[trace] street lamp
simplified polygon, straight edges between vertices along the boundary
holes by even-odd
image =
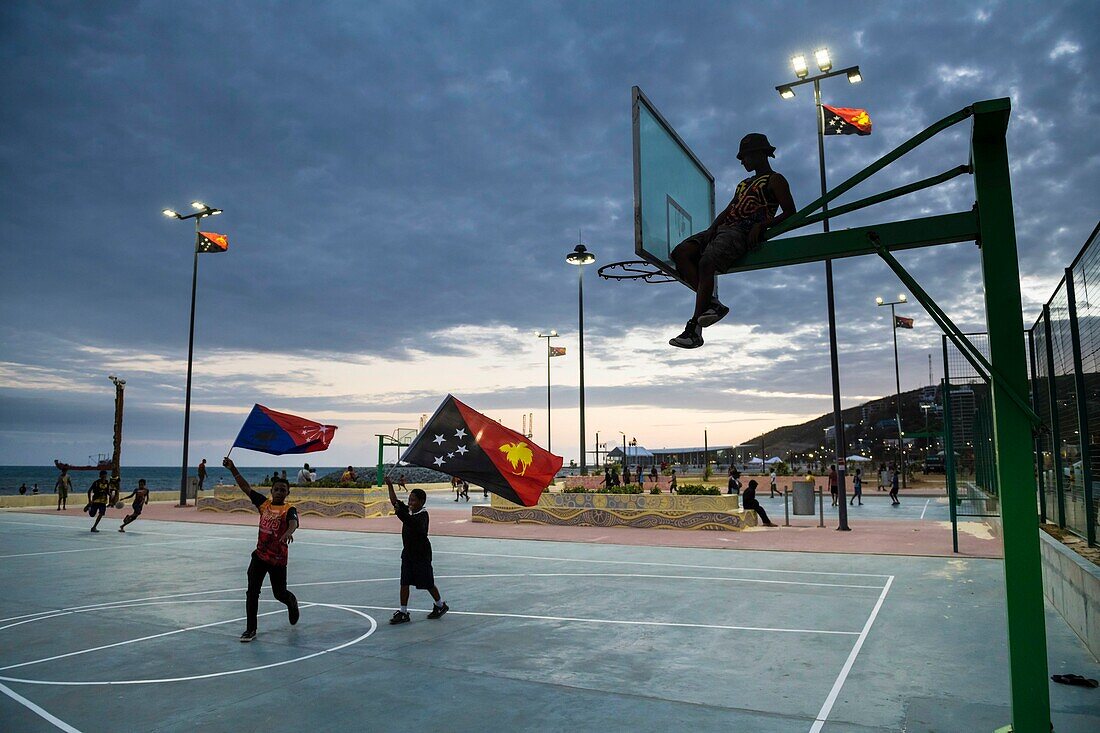
[[[898,445],[897,450],[897,465],[901,471],[903,488],[906,484],[906,471],[903,463],[904,455],[902,448],[903,435],[900,414],[900,376],[898,360],[897,338],[896,333],[897,322],[895,312],[895,306],[907,303],[907,296],[902,292],[896,301],[887,302],[881,297],[876,297],[875,302],[878,307],[889,306],[891,310],[891,324],[892,328],[895,368],[896,392],[896,424]]]
[[[182,463],[179,506],[187,506],[187,484],[189,428],[191,397],[193,353],[198,258],[199,250],[198,245],[194,246],[189,333],[187,369],[185,396],[185,412]],[[162,213],[167,217],[181,220],[194,219],[195,223],[196,236],[200,229],[200,221],[206,217],[220,215],[223,211],[217,208],[211,207],[201,201],[193,201],[190,206],[195,210],[192,214],[183,215],[170,208],[163,209]]]
[[[585,432],[585,409],[583,329],[583,267],[596,261],[595,255],[587,250],[583,244],[578,243],[572,252],[566,255],[566,262],[578,267],[578,322],[579,326],[578,337],[579,381],[580,442],[581,450],[581,475],[586,475]]]
[[[815,108],[817,115],[817,123],[820,184],[822,198],[823,230],[829,233],[828,205],[824,200],[827,190],[824,151],[824,118],[820,89],[820,80],[839,75],[845,75],[850,83],[856,83],[862,80],[858,65],[832,72],[832,60],[827,48],[815,49],[814,60],[822,73],[811,77],[804,54],[798,54],[792,57],[791,62],[797,81],[774,87],[783,99],[794,99],[794,87],[808,83],[813,83]],[[845,477],[845,463],[843,449],[845,445],[840,393],[833,276],[831,259],[826,259],[825,264],[834,418],[836,455],[838,470],[838,487],[839,495],[838,530],[848,531]]]
[[[547,369],[547,440],[546,448],[548,452],[551,450],[551,382],[550,361],[551,355],[550,340],[558,336],[557,330],[552,330],[548,333],[536,332],[535,336],[541,339],[546,339]]]

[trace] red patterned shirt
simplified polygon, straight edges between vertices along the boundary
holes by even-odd
[[[298,522],[298,514],[296,508],[288,504],[274,505],[264,494],[250,490],[249,495],[252,502],[259,511],[259,531],[256,549],[254,553],[258,558],[271,565],[284,566],[288,563],[288,545],[280,540],[287,529],[290,521]]]

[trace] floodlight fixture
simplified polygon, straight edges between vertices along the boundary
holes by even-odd
[[[858,83],[862,81],[861,73],[858,67],[855,68],[847,72],[847,78],[850,84],[854,84]]]
[[[880,296],[875,298],[875,301],[877,305],[881,305],[884,303],[884,299]]]
[[[595,255],[587,250],[583,244],[578,244],[573,251],[566,256],[566,262],[572,265],[579,266],[587,265],[593,263],[596,259]]]
[[[828,49],[824,47],[814,51],[815,60],[821,72],[827,72],[832,69],[832,64]]]
[[[789,86],[779,86],[779,93],[782,99],[791,99],[795,97],[795,93],[793,89]]]
[[[801,79],[806,77],[809,73],[805,55],[801,54],[797,54],[791,58],[792,67],[797,78]]]
[[[166,208],[162,210],[163,215],[170,218],[180,218],[180,214],[174,210],[169,208]]]
[[[206,204],[198,200],[191,202],[192,209],[200,210],[208,208]]]
[[[898,297],[899,301],[905,303],[903,302],[907,302],[907,296],[903,293],[902,293],[898,295]]]

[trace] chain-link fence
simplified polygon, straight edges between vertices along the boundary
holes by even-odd
[[[1028,334],[1032,375],[1031,386],[1033,408],[1045,425],[1036,438],[1036,467],[1042,517],[1086,539],[1090,545],[1096,545],[1099,490],[1094,483],[1100,476],[1100,228],[1099,224],[1073,263],[1066,269],[1064,277]],[[1091,301],[1091,294],[1097,295],[1097,301]]]
[[[999,493],[993,437],[992,408],[991,395],[987,380],[980,375],[952,342],[943,336],[944,381],[941,396],[943,405],[945,446],[943,454],[947,488],[951,512],[954,544],[957,552],[957,523],[959,518],[994,518],[1000,516]],[[984,357],[989,358],[988,334],[972,333],[965,336]]]

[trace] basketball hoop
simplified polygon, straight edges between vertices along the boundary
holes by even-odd
[[[611,280],[640,280],[644,282],[653,284],[671,282],[676,282],[677,278],[658,268],[651,263],[643,260],[636,260],[632,261],[622,261],[608,264],[601,267],[597,272],[601,278]]]

